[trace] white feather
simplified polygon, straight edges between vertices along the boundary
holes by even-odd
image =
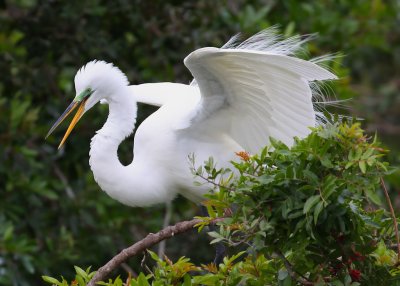
[[[218,121],[218,128],[221,128],[221,121],[226,122],[221,131],[230,135],[244,150],[254,153],[269,143],[269,137],[273,137],[289,145],[293,144],[293,137],[305,137],[310,131],[308,127],[314,127],[317,123],[316,114],[313,107],[312,96],[310,81],[336,79],[335,75],[314,63],[285,55],[294,52],[299,43],[296,38],[282,43],[276,43],[274,39],[267,41],[268,45],[259,43],[260,37],[266,33],[257,34],[255,39],[250,39],[233,49],[202,48],[191,53],[185,60],[185,64],[191,71],[201,92],[202,100],[192,119],[193,124],[187,129],[191,132],[197,128],[202,129],[199,125],[206,124],[210,130]],[[252,49],[241,49],[248,46]]]

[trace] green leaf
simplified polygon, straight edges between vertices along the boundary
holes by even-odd
[[[325,200],[329,198],[336,189],[337,186],[336,185],[337,178],[335,176],[331,175],[330,175],[326,177],[322,186],[322,195]]]
[[[87,267],[87,268],[85,272],[88,273],[88,278],[91,279],[92,279],[92,278],[96,273],[96,271],[94,271],[90,272],[92,266],[91,266]]]
[[[274,176],[273,176],[269,174],[264,174],[258,177],[257,178],[258,181],[262,184],[267,185],[273,182],[274,182],[275,179]]]
[[[362,161],[359,161],[359,167],[362,173],[365,174],[366,172],[366,162],[364,160],[360,160]]]
[[[282,286],[292,286],[292,278],[289,276],[287,276],[284,280]]]
[[[309,197],[305,203],[304,205],[303,212],[304,214],[308,213],[313,206],[320,200],[320,195],[316,195]]]
[[[302,171],[303,175],[305,178],[306,179],[310,179],[313,184],[316,185],[319,183],[319,179],[317,175],[313,172],[307,169],[306,169]]]
[[[210,286],[219,285],[218,283],[219,277],[213,274],[205,274],[207,275],[198,276],[194,276],[193,279],[193,283],[196,285],[208,285]]]
[[[157,255],[156,253],[150,250],[147,250],[147,252],[148,252],[150,256],[153,260],[159,262],[157,261],[161,261],[161,260]]]
[[[225,239],[224,236],[223,236],[217,232],[213,231],[214,232],[208,232],[208,235],[214,238],[210,243],[212,244],[216,243]]]
[[[361,157],[362,160],[366,160],[367,159],[373,154],[374,150],[373,148],[369,148]]]
[[[383,163],[378,161],[378,162],[375,163],[385,171],[388,171],[387,166]]]
[[[18,125],[19,125],[25,115],[27,110],[31,104],[30,101],[21,101],[17,99],[13,99],[11,102],[11,111],[10,126],[12,130],[16,129]]]
[[[319,201],[314,210],[314,224],[317,224],[318,218],[319,215],[322,210],[323,210],[324,206],[324,202],[323,201]]]
[[[268,151],[268,146],[267,146],[263,148],[261,153],[260,156],[260,160],[262,160],[262,161],[266,158]]]
[[[360,148],[356,150],[355,159],[357,161],[361,159],[362,153],[362,148],[361,150]]]
[[[14,227],[11,223],[10,225],[8,225],[3,235],[3,240],[6,241],[10,240],[13,237]]]
[[[283,142],[279,141],[272,137],[269,137],[271,146],[275,148],[277,150],[288,150],[288,148]]]
[[[323,166],[327,168],[333,168],[334,166],[330,160],[329,160],[328,156],[323,156],[325,157],[322,157],[320,161]]]
[[[42,276],[42,279],[46,282],[56,285],[61,285],[61,282],[60,282],[56,279],[52,277],[48,276]]]
[[[85,280],[82,276],[78,275],[75,277],[75,279],[78,283],[79,286],[84,286],[86,285]]]
[[[290,219],[294,219],[299,217],[303,215],[303,211],[301,210],[297,211],[296,211],[289,214],[287,218]]]
[[[35,271],[33,263],[33,258],[30,256],[23,256],[21,260],[22,260],[22,263],[25,268],[28,272],[32,274]]]
[[[216,238],[210,241],[210,244],[214,244],[224,240],[224,238],[222,237],[218,238]]]
[[[84,270],[77,266],[74,266],[76,273],[83,278],[86,279],[88,278],[88,275]]]
[[[370,200],[375,204],[379,206],[382,205],[382,201],[380,195],[379,197],[379,193],[376,190],[371,188],[367,188],[365,191],[365,194],[368,198]]]
[[[330,285],[335,286],[343,286],[345,285],[341,282],[342,281],[336,280],[330,283],[332,284]]]
[[[183,286],[190,286],[192,285],[191,278],[189,274],[185,274],[184,277],[184,281],[182,285]]]
[[[350,275],[348,273],[345,277],[344,283],[345,281],[345,286],[350,286],[352,281],[352,279]]]
[[[354,165],[356,162],[357,161],[352,161],[348,162],[345,166],[345,169],[347,169]]]
[[[350,161],[354,161],[355,157],[353,149],[351,149],[348,155],[348,160]]]
[[[140,273],[137,279],[138,283],[139,286],[150,286],[150,285],[146,277],[143,273]]]

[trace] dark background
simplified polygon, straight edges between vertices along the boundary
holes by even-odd
[[[107,107],[101,105],[85,115],[61,151],[56,149],[65,129],[65,124],[45,142],[44,137],[51,126],[75,95],[73,81],[77,69],[90,60],[99,59],[112,62],[124,71],[132,84],[163,81],[188,83],[191,78],[182,61],[185,56],[196,48],[207,46],[221,46],[233,35],[239,32],[250,35],[278,23],[283,35],[318,33],[318,37],[307,46],[309,57],[338,52],[339,57],[330,66],[342,79],[330,86],[337,99],[351,99],[343,103],[348,109],[338,111],[363,118],[362,125],[372,134],[376,131],[387,147],[392,150],[387,159],[396,165],[400,160],[400,7],[396,0],[314,1],[218,1],[210,0],[188,1],[45,1],[22,0],[18,1],[0,1],[0,285],[39,285],[43,274],[71,279],[74,265],[97,268],[124,247],[161,228],[165,209],[163,205],[145,209],[126,207],[107,197],[94,182],[88,163],[89,140],[106,119]],[[207,244],[207,238],[194,232],[167,241],[167,255],[172,258],[187,256],[198,262],[207,263],[213,258],[213,250]],[[172,222],[192,218],[198,211],[198,207],[182,198],[174,200]],[[399,209],[397,199],[400,188],[399,173],[386,178],[391,194]],[[132,159],[132,137],[119,148],[121,160],[127,164]],[[153,109],[140,105],[139,119],[143,120]],[[128,268],[139,269],[140,258],[130,260]]]

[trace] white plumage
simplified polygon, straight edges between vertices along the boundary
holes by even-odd
[[[221,48],[204,48],[196,50],[186,57],[184,62],[195,79],[190,85],[170,83],[160,83],[129,86],[125,76],[118,68],[101,61],[92,61],[79,70],[75,78],[77,96],[74,101],[83,107],[64,138],[63,142],[79,118],[98,101],[103,100],[109,104],[109,115],[105,124],[92,139],[89,162],[96,181],[107,194],[124,204],[132,206],[146,206],[171,200],[179,193],[196,202],[201,202],[208,186],[196,187],[193,183],[193,176],[189,170],[188,155],[194,152],[197,162],[202,162],[212,156],[220,167],[230,167],[230,160],[238,160],[234,152],[243,151],[255,153],[269,143],[269,137],[273,137],[289,145],[293,144],[293,137],[304,137],[317,122],[310,82],[335,79],[335,75],[311,61],[302,60],[292,56],[305,40],[295,37],[280,42],[273,28],[259,33],[240,44],[236,36]],[[124,167],[118,159],[117,152],[119,144],[134,131],[138,102],[160,106],[159,110],[147,118],[138,128],[134,142],[134,161]],[[60,123],[59,119],[50,131]]]

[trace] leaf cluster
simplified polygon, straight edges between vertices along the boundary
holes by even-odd
[[[391,249],[384,248],[385,258],[378,258],[377,245],[383,246],[394,241],[393,223],[388,214],[383,208],[380,190],[380,178],[390,172],[387,163],[379,161],[386,152],[377,141],[376,137],[372,140],[364,134],[359,124],[335,123],[329,126],[314,128],[309,136],[302,140],[297,140],[292,149],[271,138],[271,147],[267,147],[258,155],[252,156],[235,165],[240,175],[227,187],[222,186],[221,192],[207,203],[217,209],[221,204],[221,200],[237,209],[233,216],[223,222],[219,233],[211,233],[215,241],[223,241],[231,245],[247,244],[252,252],[270,257],[278,254],[288,260],[300,277],[304,277],[309,281],[328,284],[337,281],[345,282],[353,273],[352,282],[391,280],[391,272],[395,267],[396,260]],[[388,262],[384,265],[378,262],[382,259]],[[293,277],[284,278],[293,281]]]
[[[158,264],[149,275],[140,274],[137,278],[128,280],[127,285],[328,285],[336,286],[377,285],[398,285],[400,279],[397,254],[390,247],[395,244],[395,233],[392,220],[382,204],[379,179],[393,170],[381,159],[387,152],[375,138],[368,138],[358,124],[345,123],[330,123],[324,127],[313,128],[309,136],[296,142],[291,148],[271,138],[271,145],[254,156],[238,153],[240,162],[233,162],[235,170],[218,170],[211,158],[200,168],[192,167],[193,173],[219,191],[210,193],[205,203],[211,217],[226,216],[219,224],[219,230],[209,232],[213,243],[225,243],[234,254],[223,261],[218,267],[212,264],[197,266],[184,256],[174,263],[167,257],[163,260],[150,251],[151,258]],[[211,218],[203,218],[205,222],[198,224],[200,231],[210,222]],[[116,279],[103,285],[118,285]]]

